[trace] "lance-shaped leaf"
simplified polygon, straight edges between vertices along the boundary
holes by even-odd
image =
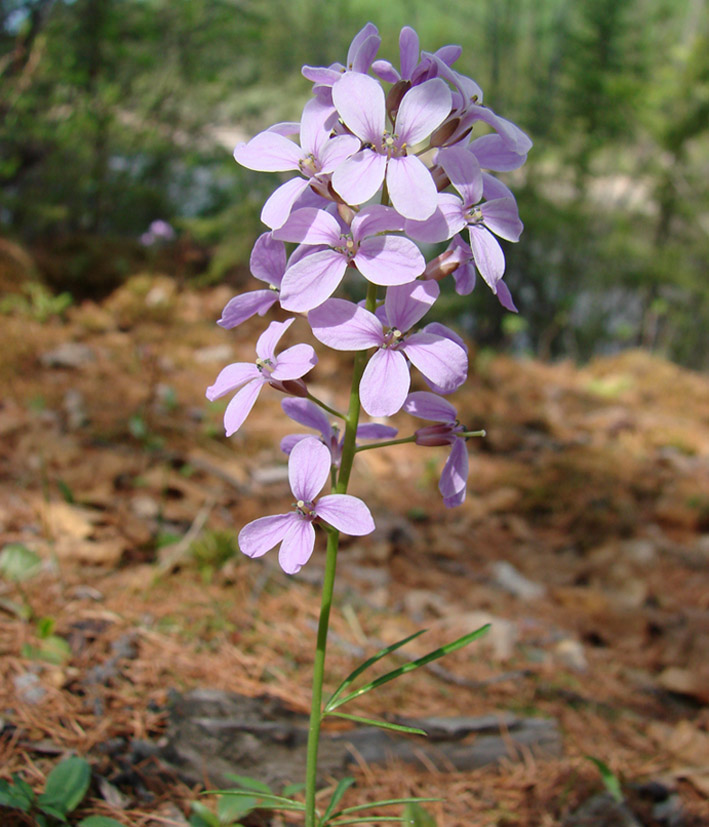
[[[442,801],[443,799],[431,797],[410,797],[404,798],[381,800],[345,808],[335,813],[335,817],[343,816],[369,809],[377,807],[392,806],[402,804],[407,805]]]
[[[328,704],[326,708],[328,712],[356,698],[405,674],[421,667],[450,653],[462,648],[487,632],[491,624],[487,624],[479,629],[462,637],[451,643],[437,649],[374,680],[357,690]]]
[[[371,719],[365,717],[343,713],[334,712],[326,712],[325,714],[364,724],[409,734],[427,735],[426,731],[422,729],[396,724],[386,721]]]
[[[321,824],[324,825],[326,824],[347,790],[355,783],[355,779],[351,777],[347,777],[340,780],[335,789],[328,805],[322,817]]]
[[[232,796],[238,796],[256,799],[255,808],[261,809],[290,810],[304,811],[306,806],[302,803],[282,796],[257,792],[251,790],[223,789],[205,791],[205,794],[214,794]]]

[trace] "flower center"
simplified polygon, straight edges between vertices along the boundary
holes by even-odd
[[[474,207],[470,207],[464,216],[467,223],[476,225],[484,222],[484,216],[480,207],[476,206]]]
[[[399,136],[395,133],[384,132],[382,138],[379,150],[381,154],[385,154],[388,158],[406,156],[407,154],[407,146],[406,142],[400,142]]]
[[[298,514],[305,519],[312,521],[316,516],[313,501],[308,501],[298,500],[293,506]]]
[[[396,328],[392,328],[385,334],[384,341],[382,344],[382,348],[395,349],[400,345],[403,340],[403,332]]]
[[[336,250],[346,256],[348,260],[352,260],[357,253],[358,245],[355,243],[351,234],[344,234],[340,236],[340,245],[333,248]]]
[[[276,368],[271,359],[265,359],[257,358],[256,363],[257,368],[262,374],[265,373],[269,376],[272,372]]]
[[[306,178],[310,178],[317,174],[320,170],[320,166],[312,153],[299,161],[298,165],[300,171]]]

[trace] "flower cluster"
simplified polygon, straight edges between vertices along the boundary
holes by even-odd
[[[399,68],[377,57],[381,38],[371,22],[354,37],[345,64],[302,68],[314,92],[297,123],[277,123],[234,149],[236,162],[252,170],[293,173],[266,201],[260,217],[269,230],[257,239],[250,260],[251,273],[267,287],[235,296],[224,309],[219,324],[229,329],[278,305],[289,314],[303,314],[315,339],[333,349],[355,352],[360,360],[353,389],[357,405],[343,415],[311,396],[304,378],[318,361],[311,345],[295,344],[276,354],[276,344],[296,319],[271,323],[257,341],[255,362],[227,365],[207,392],[209,400],[234,393],[224,417],[227,436],[240,429],[264,385],[289,395],[282,405],[287,416],[319,433],[319,437],[292,434],[283,440],[296,503],[294,513],[254,521],[240,532],[242,551],[256,557],[281,542],[280,562],[286,572],[296,572],[312,553],[313,522],[353,534],[365,534],[374,527],[365,504],[332,500],[344,496],[354,452],[373,446],[358,446],[354,438],[452,447],[439,484],[446,506],[459,505],[465,497],[468,462],[465,440],[471,434],[459,423],[454,407],[442,397],[460,388],[468,374],[466,345],[455,332],[436,322],[418,325],[439,297],[439,281],[450,275],[459,295],[471,293],[478,273],[507,310],[517,310],[504,280],[505,258],[499,239],[515,243],[523,230],[513,193],[494,174],[522,166],[532,143],[522,130],[484,105],[481,87],[453,68],[462,50],[450,44],[434,52],[421,51],[417,34],[409,26],[401,30]],[[401,410],[435,422],[400,440],[391,426],[359,422],[359,404],[370,417],[392,416]],[[350,278],[359,274],[367,287],[367,302],[358,304],[333,294]],[[314,503],[313,499],[330,474],[336,488],[340,470],[338,493]],[[419,245],[447,243],[447,248],[428,263]],[[431,391],[411,391],[413,365]],[[328,413],[341,417],[352,438],[328,419]]]

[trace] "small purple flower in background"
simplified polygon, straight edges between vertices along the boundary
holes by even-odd
[[[290,513],[263,517],[249,523],[239,532],[238,541],[241,551],[251,557],[260,557],[280,543],[279,564],[287,574],[296,574],[312,555],[315,539],[314,520],[322,520],[337,530],[353,536],[361,536],[371,533],[375,527],[370,511],[363,501],[353,496],[344,494],[325,495],[316,502],[315,498],[329,478],[332,459],[329,449],[314,437],[309,437],[295,444],[290,454],[288,468],[290,486],[296,500]]]
[[[176,233],[173,227],[167,222],[159,218],[151,223],[147,231],[140,236],[140,241],[143,246],[151,246],[157,243],[173,241],[176,237]]]
[[[330,299],[309,313],[308,318],[316,338],[336,350],[361,350],[377,347],[365,368],[360,385],[362,408],[372,416],[386,416],[395,414],[403,404],[410,387],[410,372],[405,356],[417,367],[428,384],[441,392],[451,393],[466,380],[468,363],[466,351],[454,340],[455,334],[449,336],[423,331],[407,335],[407,331],[422,318],[440,294],[436,281],[426,280],[388,288],[384,308],[388,329],[376,315],[357,305],[341,299]]]
[[[282,335],[296,319],[289,319],[284,322],[272,322],[259,338],[256,347],[257,359],[255,363],[234,363],[227,366],[220,372],[214,384],[207,388],[206,395],[209,400],[213,401],[233,391],[238,391],[225,409],[224,420],[226,436],[230,436],[239,429],[250,412],[264,385],[269,384],[281,392],[303,395],[307,392],[301,378],[315,366],[318,360],[312,347],[306,344],[296,344],[275,356],[275,348]],[[292,380],[301,380],[299,385]]]
[[[292,312],[308,311],[318,306],[330,296],[341,282],[349,265],[353,265],[371,282],[380,285],[396,285],[411,282],[424,272],[425,261],[417,246],[410,239],[380,233],[402,229],[403,221],[396,211],[388,207],[376,205],[362,210],[354,216],[351,227],[344,226],[329,212],[312,208],[296,210],[281,228],[273,233],[276,238],[308,245],[326,245],[328,249],[321,249],[309,254],[307,250],[303,256],[286,270],[281,285],[281,307]]]
[[[446,400],[432,393],[426,392],[415,392],[408,395],[402,409],[410,414],[420,418],[431,420],[440,424],[419,428],[415,433],[416,444],[428,446],[451,445],[451,451],[441,474],[439,489],[444,499],[444,506],[451,508],[462,504],[465,499],[469,465],[464,433],[467,429],[458,422],[456,409]]]
[[[296,422],[319,431],[321,435],[321,441],[330,449],[333,467],[339,468],[344,438],[344,434],[336,424],[331,423],[324,410],[308,399],[298,398],[287,398],[282,401],[281,406],[285,413]],[[384,440],[394,438],[398,432],[396,428],[376,423],[366,423],[358,425],[356,433],[358,439]],[[309,434],[291,434],[282,438],[280,446],[282,451],[287,454],[291,453],[294,446],[302,440],[312,438]]]
[[[386,130],[386,103],[383,89],[375,79],[363,74],[350,73],[345,75],[332,87],[333,101],[343,122],[363,143],[362,149],[337,167],[332,176],[332,188],[350,205],[360,205],[373,197],[385,180],[392,205],[405,218],[420,220],[428,218],[436,208],[436,187],[429,170],[419,158],[409,152],[431,134],[449,115],[451,107],[451,93],[443,79],[433,79],[413,87],[404,94],[398,109],[394,129]]]

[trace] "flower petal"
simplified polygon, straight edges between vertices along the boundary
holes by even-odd
[[[311,370],[317,363],[318,359],[312,346],[305,344],[296,344],[278,354],[271,376],[274,380],[285,381],[300,378]]]
[[[439,483],[439,489],[444,499],[444,505],[449,508],[458,506],[464,501],[466,496],[467,480],[469,472],[469,460],[465,440],[459,437],[454,441],[448,458],[444,466]]]
[[[369,507],[360,499],[350,495],[335,495],[324,496],[318,500],[315,509],[317,516],[321,518],[338,530],[353,536],[362,536],[370,533],[376,528]]]
[[[432,215],[422,221],[407,220],[405,224],[405,232],[412,238],[427,243],[435,243],[449,239],[465,227],[468,221],[464,218],[465,210],[463,202],[458,196],[452,193],[442,193],[438,195],[437,206]]]
[[[448,401],[437,395],[426,391],[409,393],[402,409],[406,412],[420,418],[445,423],[454,423],[457,418],[457,411]]]
[[[310,521],[303,519],[297,519],[291,523],[288,531],[282,541],[278,556],[279,564],[286,574],[296,574],[309,559],[313,552],[315,539],[315,531]]]
[[[404,229],[404,220],[393,208],[380,205],[375,205],[365,208],[355,215],[352,221],[351,227],[353,238],[357,243],[368,236],[372,236],[385,231],[396,231]]]
[[[523,229],[523,225],[519,217],[517,205],[513,199],[504,198],[485,202],[480,208],[483,215],[485,226],[499,237],[514,242],[518,241]]]
[[[424,316],[435,302],[441,292],[436,280],[424,280],[408,284],[391,287],[387,290],[384,307],[390,327],[406,332]]]
[[[341,228],[334,216],[324,210],[310,207],[295,210],[284,224],[273,233],[274,238],[284,241],[295,242],[311,245],[323,244],[334,246],[340,242]]]
[[[449,339],[428,333],[418,333],[409,337],[401,346],[410,360],[418,369],[427,381],[432,384],[443,393],[450,393],[459,387],[466,380],[468,364],[467,354],[459,346]]]
[[[429,170],[415,155],[389,159],[386,172],[387,185],[392,204],[401,215],[408,219],[423,220],[431,216],[438,206],[437,189]]]
[[[281,451],[287,454],[291,453],[294,446],[299,442],[310,437],[310,434],[292,434],[284,436],[281,440],[280,445]]]
[[[354,258],[354,262],[358,270],[371,282],[378,285],[399,285],[412,282],[425,270],[425,260],[416,245],[410,239],[388,235],[367,238],[362,241]]]
[[[494,291],[496,283],[504,276],[505,266],[505,258],[501,247],[492,233],[484,227],[479,225],[471,225],[469,228],[470,242],[476,266],[483,278]]]
[[[378,145],[385,130],[385,96],[381,85],[368,75],[352,72],[344,75],[332,88],[333,102],[346,126],[364,142],[368,142]]]
[[[359,205],[368,201],[379,189],[385,177],[387,162],[386,156],[380,154],[366,147],[353,155],[337,167],[332,174],[332,186],[345,202],[351,205]]]
[[[249,523],[240,530],[238,537],[239,549],[248,556],[254,558],[262,556],[277,545],[285,536],[293,522],[299,518],[293,513],[262,517]]]
[[[269,284],[279,287],[286,268],[286,251],[283,242],[275,240],[269,231],[259,236],[254,244],[250,257],[249,267],[253,276]]]
[[[342,163],[348,158],[359,151],[361,144],[360,140],[355,136],[351,135],[341,135],[330,138],[323,146],[317,159],[320,164],[320,173],[331,173]]]
[[[498,134],[488,134],[475,139],[470,145],[469,150],[474,153],[481,167],[497,171],[509,171],[517,169],[525,163],[527,154],[519,154],[510,149],[506,142]]]
[[[217,324],[226,329],[232,329],[256,314],[263,316],[273,305],[278,299],[278,293],[273,290],[258,290],[241,294],[232,298],[223,309],[222,315]]]
[[[315,337],[323,343],[336,350],[361,350],[381,345],[384,338],[382,324],[372,313],[354,303],[341,299],[330,299],[309,313],[308,319]]]
[[[395,130],[401,140],[412,146],[418,144],[430,135],[447,117],[451,110],[451,94],[449,88],[445,82],[438,77],[420,84],[409,89],[403,97],[397,113]]]
[[[356,435],[358,439],[373,439],[378,440],[391,439],[397,436],[398,431],[395,427],[374,423],[363,423],[357,427]]]
[[[306,179],[299,177],[294,177],[277,188],[265,202],[261,212],[261,221],[269,227],[276,229],[282,226],[288,218],[295,203],[310,184]]]
[[[280,303],[284,309],[295,312],[306,312],[317,307],[330,297],[342,280],[347,267],[347,261],[343,255],[332,250],[321,250],[299,260],[286,271],[281,287]]]
[[[270,323],[267,329],[262,333],[257,341],[256,348],[257,355],[260,359],[275,362],[275,348],[285,331],[291,326],[296,319],[292,318],[282,322],[274,321]]]
[[[298,170],[299,162],[303,156],[303,152],[300,147],[288,138],[272,131],[267,130],[256,135],[247,143],[238,144],[233,153],[235,160],[241,165],[247,168],[259,171],[281,171]]]
[[[483,189],[482,171],[475,155],[462,147],[450,147],[439,151],[436,159],[445,172],[451,183],[460,194],[465,207],[470,207],[478,203],[482,197]]]
[[[293,449],[290,455],[288,466],[288,474],[291,489],[296,499],[306,502],[312,502],[323,487],[329,476],[332,463],[332,459],[330,451],[320,440],[313,436],[309,436],[308,438],[299,442]]]
[[[210,401],[214,401],[228,393],[232,392],[245,383],[256,378],[259,378],[261,374],[255,364],[251,363],[233,363],[223,368],[218,375],[214,383],[207,388],[206,392],[206,396]]]
[[[440,323],[436,322],[432,322],[424,326],[421,330],[421,332],[434,334],[451,340],[458,345],[468,354],[468,348],[465,342],[455,331]]]
[[[405,79],[411,79],[414,70],[419,60],[420,48],[418,36],[414,29],[408,26],[404,26],[401,30],[399,39],[400,55],[401,76]]]
[[[242,387],[231,400],[226,409],[224,415],[224,423],[226,436],[229,437],[235,433],[241,426],[250,412],[265,382],[266,381],[260,376]]]
[[[511,312],[519,312],[515,305],[508,287],[503,280],[499,280],[496,285],[496,295],[501,305]]]
[[[360,385],[360,396],[362,407],[371,416],[389,416],[395,414],[402,406],[410,386],[410,374],[406,360],[401,352],[386,348],[381,348],[373,354],[364,371]]]
[[[310,400],[302,398],[287,398],[281,401],[281,406],[284,412],[289,417],[300,424],[318,431],[325,437],[329,438],[332,431],[330,421],[324,410]]]

